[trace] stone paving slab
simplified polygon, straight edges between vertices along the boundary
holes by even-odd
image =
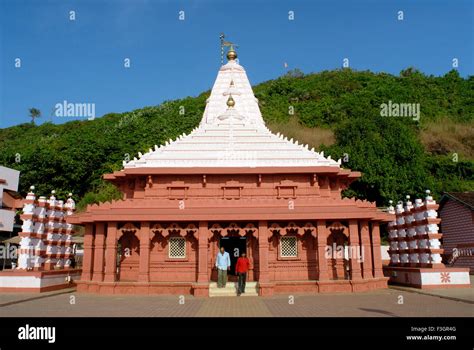
[[[392,290],[361,293],[356,295],[344,294],[329,295],[323,294],[313,296],[303,295],[295,295],[292,305],[289,297],[282,296],[264,300],[269,310],[275,316],[290,317],[470,317],[474,316],[474,306],[465,303],[443,299],[436,297]]]
[[[249,296],[247,297],[220,297],[210,298],[205,301],[195,316],[206,317],[272,317],[272,314],[259,296]]]
[[[474,290],[471,288],[447,289],[425,289],[413,288],[402,286],[390,286],[391,289],[426,295],[439,297],[441,298],[448,299],[456,301],[460,301],[472,304],[474,304]]]
[[[458,301],[462,301],[474,304],[474,276],[471,274],[470,279],[471,284],[469,288],[457,288],[435,289],[425,289],[413,288],[405,286],[397,285],[390,285],[389,288],[421,294],[429,295],[434,296],[438,296],[444,298]]]
[[[69,316],[80,317],[179,317],[194,316],[204,299],[198,299],[191,296],[185,297],[184,301],[177,296],[145,296],[113,295],[109,296],[74,293],[58,295],[38,300],[27,301],[18,304],[0,307],[0,317],[65,317]]]
[[[63,289],[55,291],[36,293],[20,292],[22,293],[14,292],[4,292],[0,293],[0,306],[4,306],[19,303],[24,301],[41,299],[56,295],[71,293],[75,291],[75,288],[66,288],[68,289]]]
[[[377,317],[381,316],[392,317],[474,317],[474,308],[473,304],[427,295],[391,289],[360,293],[320,294],[309,295],[305,294],[291,296],[287,295],[278,295],[270,298],[252,297],[238,297],[196,298],[189,296],[181,297],[177,296],[145,296],[113,295],[109,296],[77,293],[53,295],[44,298],[24,301],[0,307],[0,317],[62,317],[73,316],[82,317],[86,316],[95,317],[192,317],[196,316],[213,317],[241,316],[246,317],[325,317],[358,316]]]

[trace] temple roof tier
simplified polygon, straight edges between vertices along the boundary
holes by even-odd
[[[124,170],[136,168],[193,168],[197,167],[216,168],[247,167],[286,167],[290,166],[311,167],[323,166],[336,168],[340,168],[341,162],[324,156],[324,152],[318,152],[280,134],[273,134],[266,126],[262,117],[257,99],[254,94],[246,73],[243,67],[232,56],[228,63],[222,66],[219,71],[210,95],[206,102],[205,110],[200,125],[187,135],[183,134],[174,140],[169,140],[162,146],[155,145],[154,149],[144,154],[139,153],[138,158],[123,163]]]
[[[375,203],[359,200],[326,198],[320,201],[315,201],[314,198],[300,199],[295,200],[295,208],[289,212],[286,198],[279,201],[272,199],[241,199],[234,201],[219,198],[207,199],[186,199],[186,210],[177,209],[176,201],[164,200],[157,198],[147,198],[145,199],[136,199],[125,201],[114,201],[88,206],[87,211],[76,215],[72,218],[68,218],[68,222],[75,224],[99,221],[185,221],[208,220],[212,221],[225,220],[229,221],[252,220],[306,220],[310,221],[319,219],[336,220],[363,219],[385,222],[393,220],[393,215],[376,209]]]
[[[123,179],[130,175],[155,175],[153,174],[170,175],[175,174],[179,175],[192,174],[203,174],[207,175],[218,174],[296,174],[316,174],[335,175],[352,180],[355,180],[361,176],[361,172],[353,171],[346,169],[328,166],[316,166],[310,167],[298,166],[293,163],[292,167],[219,167],[198,167],[180,168],[175,166],[171,166],[166,168],[153,167],[145,168],[129,168],[109,174],[105,174],[103,177],[107,180],[116,180]]]

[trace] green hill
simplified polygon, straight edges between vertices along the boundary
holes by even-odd
[[[377,201],[377,205],[386,205],[389,199],[400,200],[407,194],[422,196],[425,189],[430,188],[436,197],[444,191],[474,190],[474,77],[462,78],[454,70],[441,77],[427,76],[411,67],[401,72],[399,76],[346,69],[305,75],[297,70],[279,78],[254,86],[254,92],[259,101],[261,110],[269,128],[317,148],[336,159],[344,158],[343,166],[363,172],[363,177],[346,190],[345,195]],[[101,175],[121,168],[123,159],[134,156],[181,134],[190,132],[200,121],[209,92],[205,92],[198,96],[165,102],[160,105],[120,114],[109,114],[91,121],[74,121],[59,125],[45,123],[39,126],[24,124],[0,130],[0,164],[21,171],[21,192],[25,195],[30,185],[35,185],[38,193],[47,194],[54,188],[61,197],[71,190],[79,198],[81,207],[88,203],[118,198],[119,192],[101,179]],[[381,116],[381,103],[420,103],[421,118],[417,121],[409,117]],[[179,113],[182,106],[185,111],[184,115]]]

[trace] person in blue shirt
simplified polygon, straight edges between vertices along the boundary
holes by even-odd
[[[226,286],[227,278],[227,271],[230,270],[230,264],[231,266],[229,253],[225,252],[225,251],[224,247],[221,247],[220,250],[217,255],[216,260],[216,266],[218,273],[218,282],[217,284],[218,288],[223,288]]]

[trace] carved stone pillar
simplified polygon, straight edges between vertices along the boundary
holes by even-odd
[[[380,237],[380,233],[379,222],[373,222],[372,225],[372,240],[374,271],[374,277],[377,278],[383,277],[382,264],[381,248]]]
[[[259,283],[269,283],[268,257],[269,246],[268,239],[268,234],[269,234],[267,221],[259,221],[258,241],[259,251]]]
[[[328,230],[326,226],[326,220],[319,220],[317,223],[317,245],[318,267],[319,274],[318,281],[326,281],[329,279],[328,274],[326,254],[327,238],[328,234]]]
[[[362,253],[363,275],[363,279],[370,279],[373,277],[372,268],[372,249],[370,239],[369,226],[368,221],[361,221],[360,231],[361,229],[361,245]]]
[[[93,257],[94,253],[94,248],[93,244],[94,240],[93,231],[93,224],[85,224],[84,247],[84,252],[82,266],[82,273],[81,280],[86,281],[90,281],[92,276]]]
[[[362,279],[361,271],[361,267],[360,263],[359,258],[355,253],[360,251],[360,244],[359,239],[358,224],[357,220],[349,220],[349,241],[350,247],[349,251],[351,255],[350,258],[351,280],[358,280]]]
[[[116,276],[117,242],[117,222],[109,222],[108,226],[106,242],[106,251],[105,255],[106,263],[104,282],[113,282],[116,280]]]
[[[94,264],[92,281],[102,282],[104,275],[104,252],[105,234],[104,229],[105,231],[105,223],[96,223],[95,226],[94,254]]]
[[[142,222],[140,231],[139,235],[140,243],[140,254],[139,267],[139,271],[138,282],[149,282],[150,278],[149,277],[150,251],[150,246],[151,242],[150,238],[150,226],[149,222]]]
[[[198,240],[198,272],[197,283],[209,283],[208,250],[208,221],[203,221],[199,223]]]

